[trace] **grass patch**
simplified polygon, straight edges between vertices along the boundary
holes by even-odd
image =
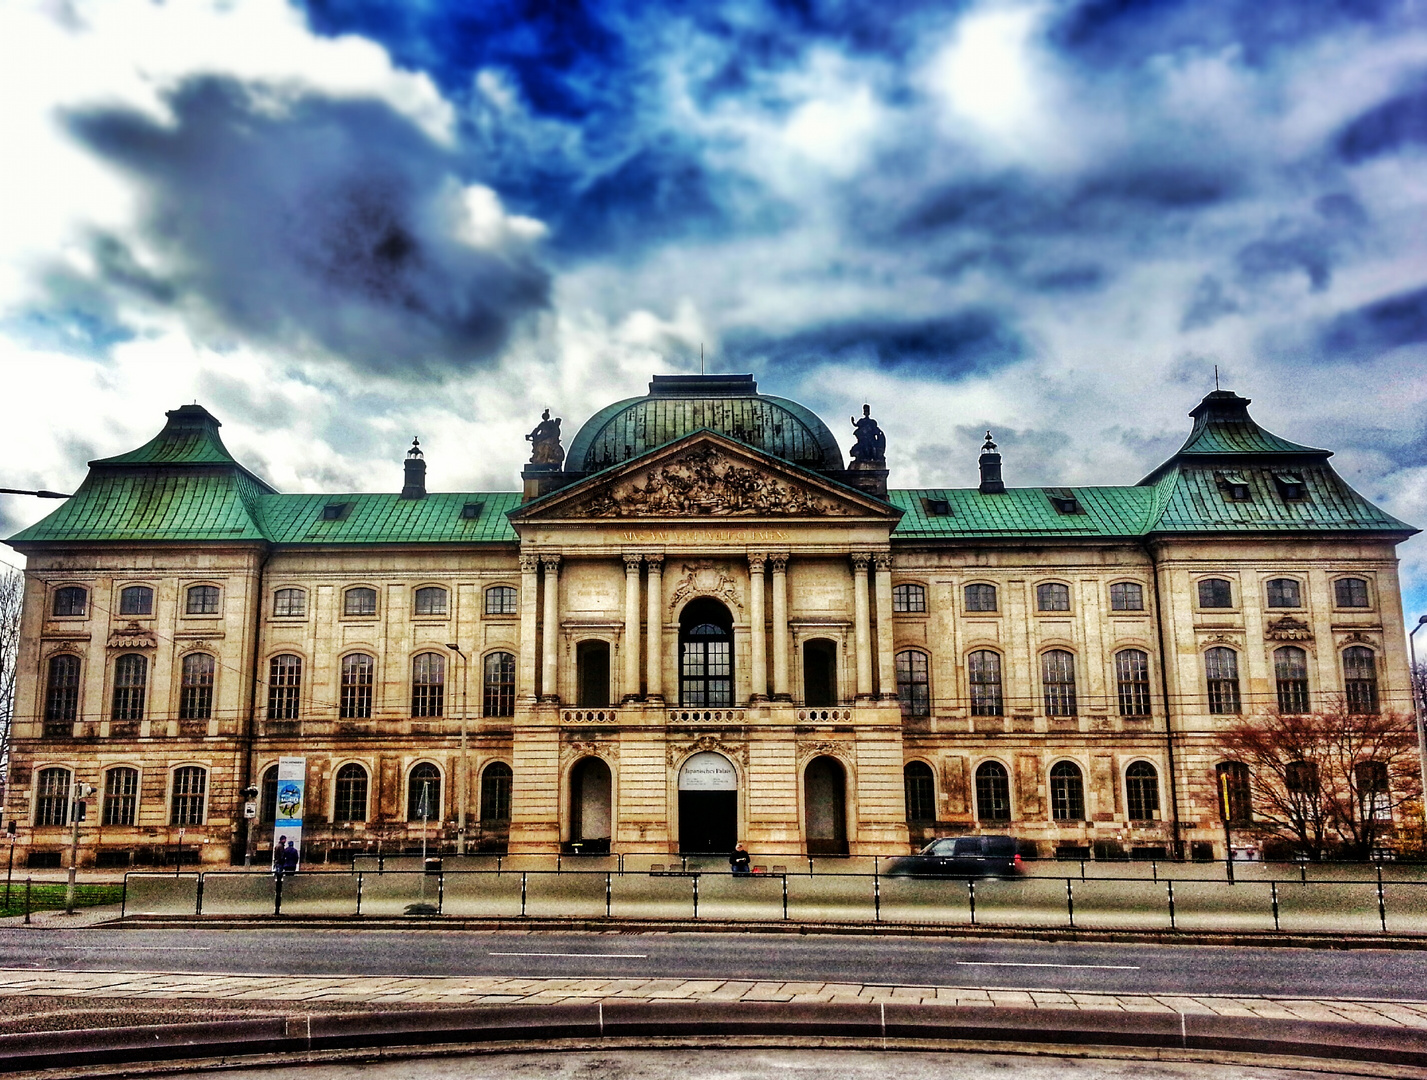
[[[123,893],[123,886],[119,884],[76,884],[75,907],[120,903]],[[67,885],[63,883],[32,883],[30,902],[32,911],[65,909]],[[0,885],[0,916],[22,915],[25,909],[25,886],[23,882],[12,882],[8,904],[4,902],[4,887]]]

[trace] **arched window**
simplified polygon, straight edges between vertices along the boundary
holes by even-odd
[[[480,823],[485,826],[508,823],[511,815],[511,794],[513,774],[510,766],[503,762],[492,762],[481,772],[480,806]]]
[[[419,616],[443,616],[447,614],[448,606],[446,589],[434,586],[416,589],[414,599],[414,615]]]
[[[1237,656],[1234,650],[1222,646],[1208,649],[1204,655],[1209,710],[1211,714],[1235,714],[1240,712],[1241,706],[1237,665]]]
[[[514,654],[504,652],[497,652],[486,655],[483,664],[483,717],[513,717],[515,698],[516,662]]]
[[[1083,778],[1079,766],[1067,761],[1060,761],[1050,769],[1050,787],[1052,816],[1055,821],[1081,821],[1085,820]]]
[[[1140,649],[1126,649],[1115,654],[1115,665],[1120,716],[1126,717],[1146,717],[1151,715],[1151,706],[1148,655]]]
[[[1370,599],[1367,581],[1360,578],[1348,577],[1337,579],[1334,583],[1336,606],[1340,608],[1370,608]]]
[[[1307,654],[1303,649],[1295,646],[1284,646],[1275,650],[1273,654],[1276,682],[1278,708],[1281,713],[1294,715],[1307,713],[1310,709],[1308,686]]]
[[[1231,582],[1225,579],[1213,578],[1199,580],[1197,588],[1199,607],[1206,609],[1221,609],[1233,607],[1232,588]]]
[[[139,774],[137,769],[130,767],[115,767],[105,771],[102,817],[102,823],[107,826],[133,826],[136,821]]]
[[[966,612],[997,612],[997,602],[996,589],[994,585],[977,583],[965,586],[964,593]]]
[[[1077,715],[1077,705],[1073,654],[1064,650],[1050,650],[1041,655],[1043,692],[1046,715],[1052,717],[1068,717]]]
[[[510,586],[496,585],[488,588],[485,592],[485,614],[492,615],[513,615],[518,613],[517,592],[516,588]]]
[[[973,651],[968,658],[968,669],[971,698],[972,716],[1002,716],[1004,712],[1002,690],[1001,659],[998,653],[987,650]]]
[[[205,653],[189,653],[182,660],[179,711],[179,720],[208,720],[212,714],[213,692],[216,663],[213,656]]]
[[[170,824],[180,826],[201,825],[204,821],[204,808],[206,792],[207,770],[199,766],[186,766],[173,771]]]
[[[377,614],[377,594],[375,589],[367,587],[356,587],[347,589],[343,595],[343,616],[373,616]]]
[[[185,612],[189,615],[215,615],[219,613],[220,595],[219,587],[211,585],[194,585],[187,590]]]
[[[1345,695],[1348,712],[1353,715],[1370,715],[1378,712],[1378,693],[1375,655],[1371,649],[1361,646],[1353,646],[1344,650],[1342,655]]]
[[[111,719],[115,721],[141,720],[144,716],[148,663],[146,657],[138,654],[126,654],[119,657],[115,665],[115,679],[112,702]]]
[[[680,704],[684,706],[712,707],[727,706],[733,703],[732,622],[728,609],[716,601],[700,599],[692,602],[684,609],[680,626]]]
[[[47,736],[68,736],[72,734],[72,725],[78,717],[78,710],[81,666],[79,657],[63,653],[51,657],[48,666],[45,703],[44,732]]]
[[[57,617],[81,617],[86,614],[87,606],[87,589],[73,585],[56,590],[53,597],[52,614]]]
[[[925,588],[920,584],[898,584],[893,587],[893,613],[923,613],[927,611]]]
[[[290,654],[282,654],[271,658],[269,668],[269,685],[267,715],[267,720],[294,720],[299,717],[302,665],[301,657]]]
[[[368,719],[372,714],[374,667],[374,659],[369,654],[353,653],[343,657],[341,662],[339,716],[343,718]]]
[[[154,593],[152,588],[140,585],[126,587],[120,591],[120,597],[119,614],[127,616],[147,616],[152,615]]]
[[[1131,764],[1127,769],[1125,775],[1127,812],[1130,820],[1145,822],[1156,820],[1160,817],[1160,808],[1157,770],[1148,762],[1139,761]]]
[[[367,819],[368,773],[361,764],[349,763],[342,766],[335,775],[333,821],[338,823],[363,822]]]
[[[71,774],[67,768],[53,767],[40,770],[37,777],[34,825],[39,826],[62,826],[68,824]]]
[[[1111,611],[1144,611],[1143,588],[1139,583],[1129,582],[1117,582],[1110,586]]]
[[[1319,771],[1316,763],[1298,760],[1290,762],[1285,766],[1285,788],[1290,794],[1307,798],[1317,795],[1319,788]]]
[[[1068,587],[1061,583],[1050,582],[1038,585],[1036,590],[1037,598],[1037,607],[1038,611],[1057,612],[1068,612],[1070,608],[1070,595]]]
[[[930,706],[928,658],[925,653],[915,650],[905,650],[896,654],[895,660],[898,695],[903,716],[925,717],[930,715]]]
[[[985,822],[1010,822],[1011,815],[1009,777],[1005,767],[996,761],[988,761],[981,764],[976,771],[975,782],[978,820]]]
[[[274,764],[264,771],[261,782],[261,821],[268,823],[275,822],[277,814],[278,766]]]
[[[408,777],[408,821],[441,821],[441,775],[437,766],[427,761],[414,766]]]
[[[441,717],[444,713],[445,656],[429,652],[420,654],[413,658],[411,710],[412,717]]]
[[[1218,785],[1219,816],[1232,824],[1252,821],[1252,804],[1249,766],[1241,762],[1231,761],[1216,765],[1216,778]]]
[[[917,823],[936,821],[936,806],[934,776],[932,770],[926,763],[919,761],[911,761],[904,766],[904,781],[906,821]]]
[[[300,617],[305,616],[306,602],[306,591],[300,588],[290,587],[276,590],[274,594],[274,603],[273,614],[277,617]]]
[[[1289,578],[1277,578],[1266,581],[1266,594],[1267,608],[1301,608],[1301,593],[1299,581]]]

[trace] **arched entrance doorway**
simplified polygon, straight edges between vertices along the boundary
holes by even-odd
[[[679,836],[681,852],[721,853],[732,851],[737,841],[737,774],[731,762],[720,754],[706,750],[693,755],[681,767],[678,780]]]
[[[732,617],[727,608],[717,601],[705,598],[694,600],[686,606],[680,618],[680,681],[679,704],[688,707],[725,707],[733,704]]]
[[[579,850],[586,853],[608,853],[612,829],[612,783],[609,767],[601,758],[590,756],[577,762],[571,774],[571,821],[570,840],[572,845],[579,843]]]
[[[846,826],[845,787],[845,772],[841,763],[833,757],[821,756],[808,763],[804,776],[805,831],[808,855],[846,855],[848,851]]]
[[[804,700],[807,707],[820,708],[835,706],[837,702],[836,661],[836,643],[827,639],[812,639],[805,642],[803,650]]]

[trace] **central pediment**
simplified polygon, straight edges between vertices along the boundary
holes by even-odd
[[[512,521],[591,519],[619,520],[640,519],[796,519],[813,520],[865,518],[896,519],[901,511],[875,498],[705,429],[528,504],[510,513]]]

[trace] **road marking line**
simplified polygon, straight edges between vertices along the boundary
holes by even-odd
[[[488,951],[487,956],[518,956],[541,957],[580,957],[603,958],[647,958],[648,954],[585,953],[555,952],[500,952]]]
[[[1016,962],[981,962],[955,961],[958,966],[985,966],[1072,969],[1136,970],[1141,970],[1138,965],[1067,964]]]
[[[61,948],[61,952],[78,951],[119,951],[123,952],[132,951],[211,951],[211,947],[179,947],[157,946],[127,945],[129,946],[73,946]]]

